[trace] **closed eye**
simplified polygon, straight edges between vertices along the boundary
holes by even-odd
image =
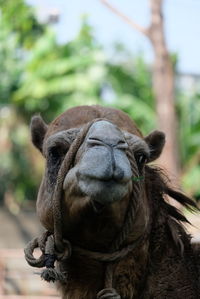
[[[53,146],[48,149],[48,155],[51,160],[54,160],[54,162],[60,160],[64,157],[67,152],[69,147],[64,144],[58,144],[60,145]]]
[[[61,164],[67,152],[68,148],[69,147],[64,146],[64,144],[60,145],[54,146],[48,148],[47,161],[47,168],[48,178],[51,185],[53,185],[56,181],[57,174],[59,170]]]
[[[55,148],[59,147],[63,148],[65,153],[66,153],[66,147],[68,151],[71,144],[72,144],[80,130],[79,128],[71,128],[73,129],[65,130],[61,131],[54,134],[49,137],[48,138],[45,142],[44,149],[44,154],[46,158],[51,150],[52,148],[53,150],[54,153],[54,146]],[[56,148],[55,151],[57,151]]]
[[[140,152],[136,152],[135,154],[135,158],[137,163],[139,167],[141,167],[145,164],[147,163],[148,159],[148,157],[146,153]]]

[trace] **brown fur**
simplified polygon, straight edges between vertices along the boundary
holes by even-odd
[[[66,130],[72,128],[81,127],[85,124],[96,118],[103,118],[107,119],[116,124],[120,128],[134,134],[141,136],[141,133],[133,121],[129,118],[127,114],[123,113],[123,112],[113,108],[107,108],[100,106],[97,105],[93,106],[81,106],[81,109],[77,109],[77,107],[72,108],[68,110],[55,119],[51,124],[50,128],[47,132],[47,136],[51,135],[57,131]]]
[[[161,170],[146,165],[144,171],[145,179],[143,186],[143,197],[132,232],[126,241],[126,245],[133,242],[140,233],[145,229],[149,231],[148,238],[145,243],[141,244],[123,259],[115,264],[113,285],[123,299],[139,298],[144,299],[156,299],[171,298],[177,299],[188,298],[193,299],[200,298],[199,281],[199,251],[191,246],[190,237],[185,231],[181,223],[187,220],[180,212],[166,202],[165,197],[169,195],[188,208],[195,209],[195,205],[188,197],[170,188],[169,183]],[[88,198],[84,198],[76,189],[76,183],[73,179],[63,202],[63,226],[64,236],[69,239],[72,244],[80,246],[86,249],[104,252],[108,252],[111,243],[122,228],[131,191],[124,199],[105,208],[103,213],[95,214]],[[58,267],[67,274],[66,283],[59,285],[64,299],[95,299],[96,295],[104,286],[104,278],[105,264],[73,254],[71,260],[58,263]],[[49,126],[42,144],[35,144],[40,150],[42,147],[45,156],[45,142],[49,136],[63,130],[80,127],[96,118],[105,118],[117,125],[120,129],[141,137],[142,135],[130,118],[124,113],[115,109],[93,106],[84,106],[70,109],[54,120]],[[37,206],[39,216],[44,226],[51,231],[53,227],[52,209],[50,200],[52,191],[45,180],[40,191]],[[145,140],[154,145],[158,142],[155,134]],[[164,143],[161,142],[157,152],[153,152],[154,158],[160,154]],[[76,162],[79,158],[82,148],[77,154]],[[34,131],[37,125],[33,122]],[[41,128],[45,128],[43,122]],[[148,221],[148,228],[145,227]],[[44,129],[41,134],[44,135]]]

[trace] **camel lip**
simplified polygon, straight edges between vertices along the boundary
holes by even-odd
[[[86,195],[90,197],[92,201],[97,202],[104,205],[109,204],[122,199],[128,192],[129,187],[129,182],[116,182],[118,181],[112,179],[110,180],[98,180],[93,178],[93,179],[86,177],[88,178],[79,178],[78,183],[80,190]]]
[[[89,181],[89,180],[95,182],[101,182],[108,185],[117,184],[123,185],[129,183],[131,179],[131,176],[125,177],[119,179],[112,177],[114,176],[108,177],[98,177],[90,174],[86,174],[82,173],[80,171],[76,173],[78,180]]]
[[[118,181],[114,179],[98,179],[91,177],[80,177],[79,180],[79,182],[82,182],[88,185],[90,185],[97,184],[100,188],[104,189],[109,188],[116,188],[120,187],[127,186],[127,185],[130,180],[126,181]]]

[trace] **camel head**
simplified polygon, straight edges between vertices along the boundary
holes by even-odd
[[[42,223],[48,230],[53,231],[52,199],[59,170],[66,155],[72,145],[83,132],[85,126],[92,121],[79,147],[75,149],[74,159],[65,175],[62,185],[62,198],[61,202],[63,227],[63,234],[83,246],[88,248],[101,246],[101,239],[105,243],[113,237],[123,224],[134,183],[137,179],[141,179],[143,185],[141,198],[139,203],[140,207],[135,225],[135,232],[139,232],[146,224],[148,217],[148,205],[145,194],[145,164],[158,158],[164,145],[165,135],[161,132],[155,131],[144,138],[132,120],[124,113],[115,109],[96,106],[81,106],[70,109],[61,115],[48,125],[38,116],[32,117],[31,128],[32,140],[34,144],[41,152],[46,160],[45,173],[39,190],[37,202],[37,211]],[[133,174],[130,158],[131,154],[137,170],[137,175]],[[94,238],[94,233],[97,238],[91,246],[91,242]],[[77,241],[74,236],[75,234],[79,236]],[[136,203],[139,198],[135,198]]]

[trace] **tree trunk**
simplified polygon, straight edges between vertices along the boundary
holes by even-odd
[[[166,136],[166,144],[163,152],[160,159],[159,158],[159,163],[166,169],[171,177],[178,180],[179,176],[178,146],[177,137],[177,130],[176,117],[174,95],[174,71],[172,63],[166,46],[165,39],[162,12],[162,0],[150,0],[151,10],[151,24],[148,31],[148,35],[152,43],[153,48],[155,56],[153,74],[153,89],[155,94],[156,104],[157,120],[159,129],[165,132]]]

